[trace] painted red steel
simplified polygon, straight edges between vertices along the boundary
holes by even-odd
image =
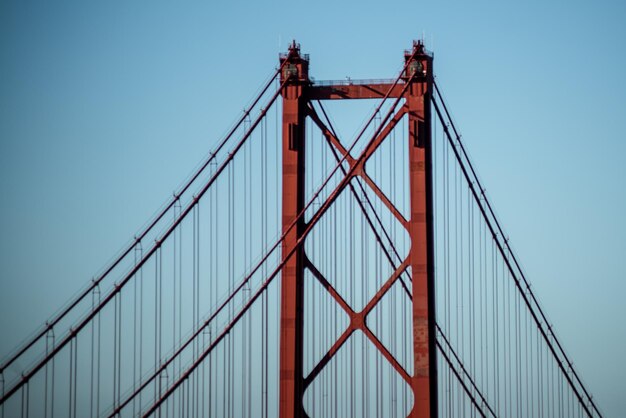
[[[281,82],[288,81],[282,91],[283,101],[282,146],[283,162],[282,166],[283,180],[282,219],[283,233],[287,232],[282,247],[283,259],[287,258],[287,254],[294,248],[305,227],[303,216],[299,218],[295,227],[289,231],[289,227],[304,207],[305,176],[304,153],[305,112],[306,100],[303,93],[308,83],[308,61],[299,55],[299,47],[294,42],[286,56],[281,57]],[[282,270],[281,297],[280,350],[280,398],[279,413],[281,417],[296,417],[305,416],[302,403],[303,387],[303,283],[304,279],[303,246],[299,246],[294,255],[287,260]]]
[[[309,91],[308,96],[310,100],[354,99],[382,99],[388,92],[392,85],[387,83],[367,84],[355,83],[351,84],[341,84],[325,86],[314,86]],[[394,98],[398,97],[402,89],[402,85],[396,85],[388,96],[390,98]]]
[[[306,256],[300,246],[295,256],[288,260],[282,271],[280,374],[280,418],[306,416],[302,404],[303,394],[306,389],[356,330],[361,330],[411,388],[414,396],[414,404],[409,417],[437,417],[437,392],[435,350],[433,217],[430,106],[430,97],[432,89],[432,57],[426,54],[420,42],[414,44],[413,50],[405,53],[405,73],[401,82],[395,85],[383,83],[369,84],[358,83],[314,86],[308,79],[308,58],[300,55],[298,46],[294,43],[287,54],[281,57],[281,65],[286,60],[282,75],[283,81],[290,78],[283,91],[283,225],[284,232],[304,207],[304,121],[307,116],[317,125],[341,157],[345,157],[350,169],[347,178],[360,176],[408,231],[412,244],[408,255],[360,312],[355,312]],[[311,100],[382,98],[398,98],[404,95],[405,103],[389,120],[358,159],[350,156],[347,150],[307,103]],[[308,375],[303,376],[303,282],[304,268],[308,268],[350,318],[350,324]],[[413,351],[414,371],[412,377],[368,327],[366,321],[367,316],[400,277],[410,266],[412,274]],[[367,160],[405,116],[408,121],[408,145],[411,212],[408,221],[371,179],[363,169]],[[299,225],[286,236],[282,254],[287,255],[308,227],[301,219]],[[334,200],[337,195],[335,190],[327,199]],[[313,214],[311,224],[317,220],[319,214]]]
[[[406,96],[406,104],[408,108],[409,142],[409,168],[411,215],[409,223],[409,233],[412,243],[409,258],[412,271],[414,367],[414,373],[411,386],[413,390],[415,402],[411,417],[436,417],[437,400],[434,304],[434,256],[433,233],[432,174],[430,122],[430,96],[432,89],[432,59],[424,54],[415,66],[408,65],[424,74],[423,81],[411,83]],[[410,55],[405,53],[405,59],[410,59]]]

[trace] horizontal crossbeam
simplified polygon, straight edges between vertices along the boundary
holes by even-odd
[[[398,83],[394,86],[392,82],[386,83],[373,84],[359,83],[358,80],[344,84],[320,85],[313,85],[308,90],[308,100],[325,100],[348,99],[371,99],[396,98],[400,97],[404,87],[404,83]]]

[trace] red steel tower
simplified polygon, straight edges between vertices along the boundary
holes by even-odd
[[[395,82],[365,82],[353,81],[345,84],[317,85],[309,80],[309,57],[301,54],[299,46],[294,42],[287,53],[280,57],[282,68],[281,81],[286,83],[283,89],[282,144],[283,201],[282,206],[283,233],[297,219],[296,227],[288,231],[283,244],[284,258],[308,229],[303,216],[298,217],[305,207],[305,120],[307,116],[316,123],[351,166],[346,178],[361,176],[369,184],[364,168],[367,160],[401,120],[408,120],[408,143],[410,214],[409,219],[404,219],[397,210],[392,212],[407,230],[411,241],[408,257],[400,269],[410,268],[412,275],[412,335],[413,375],[408,375],[397,363],[378,339],[371,338],[372,342],[398,372],[411,388],[414,401],[409,417],[437,417],[437,383],[435,343],[433,212],[431,129],[432,57],[427,54],[421,42],[414,42],[412,50],[405,52],[405,65],[402,76]],[[303,374],[303,355],[304,271],[307,261],[301,244],[282,270],[280,337],[280,402],[279,409],[281,418],[306,416],[303,405],[303,396],[307,386],[325,364],[318,364],[308,377]],[[307,103],[317,100],[383,99],[404,99],[401,109],[394,114],[380,130],[358,158],[348,155],[346,150],[323,124]],[[346,311],[350,319],[349,328],[330,350],[335,352],[354,330],[361,330],[367,336],[372,335],[366,323],[367,315],[400,276],[394,273],[360,312],[355,312],[333,292],[329,292]],[[374,193],[382,200],[392,205],[378,188],[373,188]],[[334,199],[337,194],[331,193],[328,200]]]

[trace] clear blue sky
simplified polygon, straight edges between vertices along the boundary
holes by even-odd
[[[326,1],[185,2],[175,5],[156,2],[1,2],[0,7],[0,192],[0,356],[7,352],[47,318],[109,260],[180,183],[230,125],[277,63],[277,56],[294,37],[311,56],[311,73],[318,79],[392,77],[412,39],[423,37],[435,56],[435,72],[482,179],[528,275],[580,373],[607,416],[619,416],[626,408],[624,393],[626,338],[626,256],[626,188],[625,79],[626,3],[621,1],[571,1],[512,2]]]

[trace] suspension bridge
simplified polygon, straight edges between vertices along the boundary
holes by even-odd
[[[547,318],[490,203],[434,77],[433,58],[420,41],[404,53],[402,67],[394,79],[319,81],[309,75],[309,59],[294,42],[244,114],[206,159],[114,260],[27,340],[0,363],[0,417],[106,416],[221,417],[598,417],[602,415]],[[356,100],[373,105],[356,132],[340,132],[341,116]]]

